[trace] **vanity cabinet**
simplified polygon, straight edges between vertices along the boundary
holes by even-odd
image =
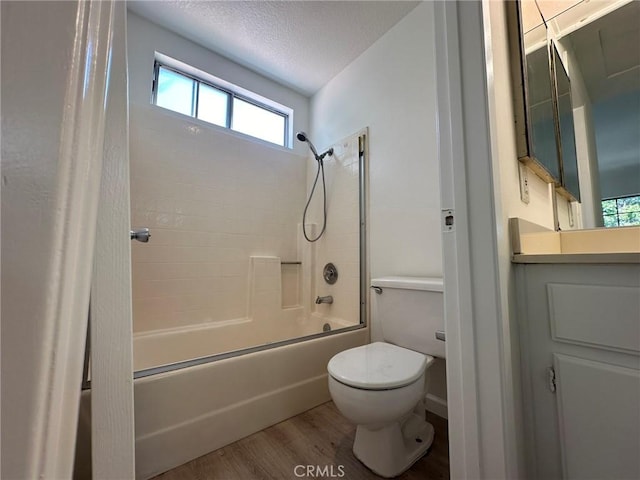
[[[522,382],[528,478],[551,479],[640,479],[640,264],[559,264],[515,264],[518,305],[518,326],[520,338]]]

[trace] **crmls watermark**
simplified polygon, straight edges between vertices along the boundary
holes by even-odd
[[[299,478],[309,477],[312,478],[343,478],[345,475],[345,470],[343,465],[326,465],[322,466],[318,465],[296,465],[294,468],[294,475]]]

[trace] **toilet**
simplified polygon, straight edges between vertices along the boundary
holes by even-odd
[[[428,383],[428,370],[436,357],[445,358],[445,342],[436,338],[436,331],[444,331],[443,298],[443,282],[441,278],[403,277],[385,277],[372,280],[372,320],[382,331],[383,342],[377,342],[343,351],[332,357],[328,364],[330,394],[339,411],[357,426],[353,452],[360,461],[376,474],[388,478],[400,475],[427,452],[433,441],[434,429],[425,419],[425,400]]]

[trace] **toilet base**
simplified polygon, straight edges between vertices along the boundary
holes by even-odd
[[[434,434],[434,427],[419,415],[412,413],[402,424],[397,422],[377,430],[371,430],[361,425],[357,427],[353,450],[355,456],[366,466],[375,473],[386,478],[391,478],[399,475],[408,469],[427,452],[433,442]]]

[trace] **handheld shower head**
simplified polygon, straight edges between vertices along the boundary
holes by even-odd
[[[317,161],[321,161],[326,155],[333,156],[333,147],[320,155],[318,154],[316,149],[312,143],[309,139],[304,131],[301,131],[296,134],[297,139],[302,142],[306,142],[309,146],[314,156]]]
[[[318,155],[317,151],[312,143],[308,138],[305,132],[301,131],[296,134],[297,139],[302,142],[306,142],[308,144],[316,159],[317,160],[319,159],[319,155]]]

